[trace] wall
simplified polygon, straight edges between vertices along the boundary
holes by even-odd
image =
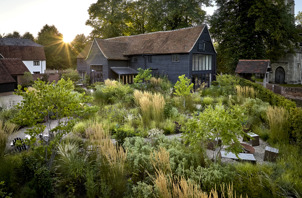
[[[26,66],[31,73],[34,74],[32,73],[37,72],[44,73],[46,69],[46,61],[44,60],[40,60],[40,65],[36,66],[33,65],[34,61],[35,60],[25,60],[27,61],[22,61]]]
[[[101,51],[98,46],[96,42],[97,41],[93,41],[92,47],[87,59],[85,60],[87,64],[87,68],[86,73],[90,75],[91,71],[90,72],[91,65],[102,65],[103,69],[103,79],[107,79],[109,77],[108,70],[108,62],[104,55],[101,52]]]
[[[272,70],[272,74],[270,74],[270,81],[271,83],[275,83],[275,72],[278,67],[282,67],[285,71],[285,83],[290,84],[302,84],[302,67],[301,69],[302,61],[302,55],[301,50],[300,50],[295,53],[297,54],[288,54],[284,57],[275,62],[272,62],[271,66]]]
[[[153,72],[153,74],[159,74],[157,75],[167,76],[169,80],[173,83],[176,83],[178,79],[178,76],[185,74],[188,77],[190,77],[190,58],[189,54],[179,54],[179,62],[172,62],[172,55],[170,54],[167,54],[163,55],[149,55],[152,56],[152,62],[148,62],[148,55],[144,55],[132,56],[130,61],[129,61],[132,68],[137,70],[139,68],[146,69],[150,68]],[[137,58],[137,62],[132,61],[134,57]]]
[[[205,27],[203,32],[202,33],[194,46],[191,51],[190,56],[191,56],[190,61],[191,61],[190,64],[191,66],[190,71],[192,71],[192,56],[195,54],[201,54],[212,55],[212,70],[208,71],[196,71],[192,72],[193,74],[204,73],[211,73],[212,75],[212,79],[214,79],[216,74],[217,69],[216,66],[216,52],[212,43],[212,41],[207,27]],[[200,51],[198,48],[198,46],[200,42],[205,42],[205,49],[204,51]]]

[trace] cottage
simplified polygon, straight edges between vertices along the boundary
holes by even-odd
[[[1,38],[0,41],[0,58],[16,58],[21,59],[28,69],[32,74],[37,73],[43,73],[46,69],[46,58],[43,46],[36,43],[28,39],[10,38]]]
[[[124,36],[106,39],[100,39],[96,38],[77,56],[77,68],[82,77],[86,74],[90,76],[92,82],[101,81],[108,79],[118,79],[126,83],[133,83],[133,77],[137,74],[137,68],[147,69],[151,69],[154,75],[167,76],[170,81],[174,83],[178,80],[178,76],[185,74],[189,78],[197,85],[205,82],[209,84],[215,79],[216,69],[216,53],[208,29],[206,25],[199,26],[169,31],[163,31],[151,33],[129,36]]]
[[[0,93],[3,92],[11,92],[15,90],[13,89],[16,89],[21,80],[21,76],[23,76],[24,72],[29,72],[29,71],[25,65],[21,60],[22,59],[2,58],[0,60]]]

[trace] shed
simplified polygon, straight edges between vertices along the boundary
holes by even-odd
[[[257,78],[263,79],[263,82],[267,82],[269,78],[268,77],[270,70],[270,60],[239,60],[239,61],[236,68],[235,73],[239,74],[242,77],[251,80],[251,78],[253,75]]]

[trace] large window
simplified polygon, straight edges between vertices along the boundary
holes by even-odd
[[[192,71],[197,71],[212,70],[212,55],[196,54],[194,55],[193,56],[193,60]]]

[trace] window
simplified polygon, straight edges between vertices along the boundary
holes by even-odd
[[[148,56],[148,62],[151,63],[152,63],[152,56]]]
[[[137,57],[132,57],[131,61],[133,62],[137,62]]]
[[[205,51],[205,42],[203,41],[201,42],[199,42],[198,49],[198,51]]]
[[[192,71],[197,71],[212,70],[212,55],[195,54],[194,56],[193,54],[193,58]]]
[[[179,59],[179,54],[173,54],[172,57],[172,62],[179,62],[180,58]]]
[[[33,61],[33,65],[35,66],[39,66],[40,65],[40,61]]]
[[[40,74],[40,72],[32,72],[35,74]]]

